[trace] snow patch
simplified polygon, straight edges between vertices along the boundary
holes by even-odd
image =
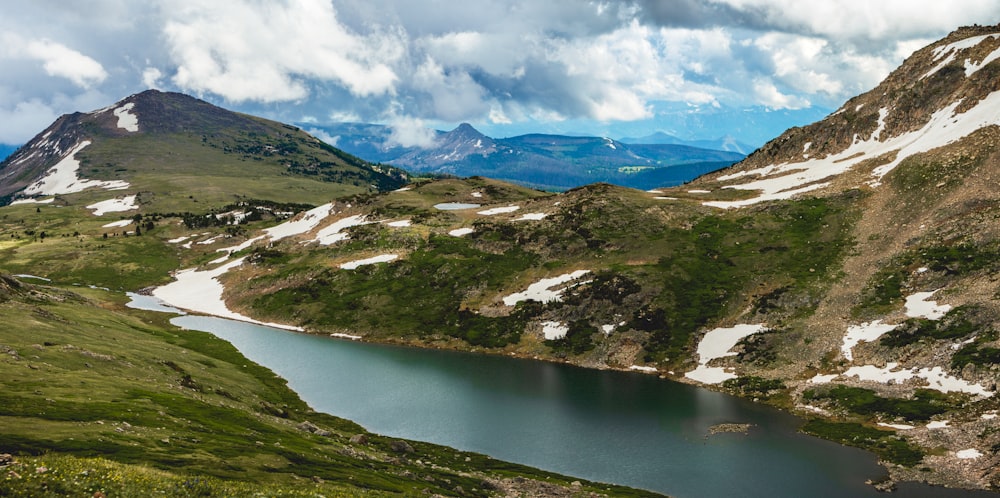
[[[499,207],[477,212],[477,214],[487,216],[506,213],[510,213],[516,211],[520,209],[520,207],[515,205],[510,205],[512,206]]]
[[[556,340],[564,338],[567,334],[569,330],[568,326],[560,322],[551,321],[542,322],[543,329],[543,335],[546,340]]]
[[[354,215],[339,220],[329,225],[318,231],[314,240],[321,245],[329,245],[349,238],[348,234],[341,231],[353,226],[357,226],[372,223],[367,221],[365,215]]]
[[[989,391],[982,385],[974,384],[947,374],[941,367],[925,368],[898,369],[898,363],[889,361],[883,369],[873,365],[853,366],[842,375],[846,377],[855,376],[864,381],[871,381],[883,383],[902,383],[914,378],[924,379],[927,383],[927,388],[943,392],[960,392],[987,397],[991,397],[995,394]]]
[[[327,203],[306,212],[301,216],[278,225],[264,230],[272,240],[276,241],[285,238],[306,233],[318,226],[320,222],[331,214],[332,207],[332,203]]]
[[[733,327],[714,329],[705,334],[698,346],[697,351],[699,358],[699,365],[695,370],[685,373],[685,377],[706,384],[717,384],[729,379],[738,377],[729,369],[722,367],[709,367],[708,363],[717,358],[736,355],[731,349],[742,339],[767,329],[763,324],[740,324]]]
[[[970,449],[960,450],[955,453],[955,456],[960,459],[974,459],[982,457],[983,455],[979,450],[972,448]]]
[[[102,228],[119,228],[128,226],[132,224],[134,220],[126,219],[122,220],[113,222],[103,225],[102,224]]]
[[[937,290],[928,292],[919,292],[907,297],[905,302],[906,316],[913,318],[925,318],[931,320],[938,320],[944,316],[952,307],[949,305],[937,305],[936,301],[928,301],[927,299],[937,292]]]
[[[332,333],[331,332],[330,337],[346,339],[353,340],[358,340],[362,339],[362,336],[343,333]]]
[[[458,228],[460,229],[455,229],[448,232],[449,235],[455,237],[461,237],[472,233],[475,231],[471,228]]]
[[[545,213],[527,213],[518,218],[512,221],[536,221],[544,219],[548,215]]]
[[[860,325],[849,326],[841,347],[842,355],[849,361],[853,361],[853,347],[862,341],[870,342],[876,340],[882,335],[894,329],[896,326],[883,323],[880,319],[872,322],[867,322]]]
[[[829,383],[839,376],[839,374],[817,374],[808,381],[809,383],[816,384],[824,384]]]
[[[110,212],[120,212],[138,209],[138,205],[136,205],[136,195],[129,195],[131,196],[126,196],[99,202],[86,206],[87,209],[94,210],[94,216],[101,216]]]
[[[985,57],[978,63],[974,63],[967,59],[965,61],[965,74],[967,78],[998,58],[1000,58],[1000,48],[996,49]]]
[[[904,424],[895,424],[878,422],[877,425],[882,427],[886,427],[898,430],[911,430],[915,428],[915,426]]]
[[[14,206],[12,205],[29,204],[48,204],[54,202],[55,197],[48,198],[39,200],[33,199],[20,199],[12,202],[8,205]]]
[[[290,330],[302,331],[301,327],[294,327],[281,324],[261,322],[233,311],[227,307],[222,295],[224,290],[222,283],[218,280],[220,276],[243,263],[243,257],[211,270],[198,271],[194,269],[181,270],[175,274],[175,281],[153,290],[152,295],[170,306],[195,312],[252,323]]]
[[[933,51],[934,56],[933,60],[936,61],[947,55],[944,60],[922,76],[920,79],[926,78],[936,73],[956,59],[958,52],[977,46],[988,38],[997,38],[1000,34],[989,34],[987,35],[974,36],[952,43],[934,48]],[[966,69],[966,77],[970,74],[967,62]],[[989,62],[984,60],[979,67],[983,66]]]
[[[386,223],[387,226],[399,228],[412,226],[411,220],[407,219],[405,220],[400,220]]]
[[[117,127],[130,132],[138,132],[139,128],[138,117],[130,112],[134,107],[134,103],[129,102],[114,110],[113,114],[118,118]]]
[[[633,365],[629,367],[629,370],[642,372],[649,373],[658,373],[658,368],[647,366]]]
[[[385,254],[381,255],[359,260],[357,260],[341,264],[339,268],[346,270],[354,270],[361,266],[394,261],[399,257],[395,254]]]
[[[118,190],[130,187],[128,182],[118,180],[110,181],[85,180],[78,177],[80,162],[74,158],[76,154],[92,143],[86,139],[72,149],[69,154],[48,170],[42,178],[25,188],[23,192],[25,196],[48,195],[56,195],[80,192],[89,188],[103,188],[107,190]]]
[[[513,306],[522,301],[533,300],[543,303],[561,300],[562,289],[551,290],[573,280],[578,279],[589,272],[589,270],[578,270],[571,273],[565,274],[555,277],[542,279],[537,282],[532,284],[524,291],[508,295],[503,298],[504,305]]]
[[[934,113],[926,125],[919,130],[889,138],[873,137],[868,140],[857,140],[844,151],[821,158],[817,158],[791,163],[782,163],[720,177],[722,181],[754,176],[758,179],[746,183],[722,187],[743,190],[756,190],[760,192],[756,197],[735,201],[712,201],[703,203],[708,206],[726,209],[746,206],[769,200],[787,199],[799,194],[826,187],[833,178],[849,170],[860,162],[886,155],[896,154],[891,161],[874,169],[870,185],[877,186],[880,179],[908,157],[937,148],[958,140],[986,126],[1000,124],[1000,90],[990,94],[964,113],[955,112],[962,101],[957,101]]]
[[[927,429],[939,429],[950,428],[950,421],[945,420],[943,421],[933,421],[929,422],[926,426]]]

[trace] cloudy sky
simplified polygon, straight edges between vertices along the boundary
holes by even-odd
[[[787,126],[819,119],[850,97],[873,87],[909,54],[962,25],[1000,23],[1000,3],[995,0],[631,0],[609,1],[569,0],[113,0],[0,0],[0,143],[19,144],[34,136],[62,113],[94,110],[148,88],[186,92],[222,106],[289,122],[363,121],[392,124],[401,143],[414,144],[427,140],[426,127],[446,129],[465,121],[499,138],[530,131],[639,136],[661,130],[690,139],[730,131],[749,142],[762,142]]]

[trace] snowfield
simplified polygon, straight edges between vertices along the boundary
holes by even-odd
[[[12,202],[8,205],[14,206],[12,205],[33,204],[48,204],[54,202],[55,198],[53,197],[38,200],[34,199],[20,199]]]
[[[331,202],[310,210],[293,220],[287,221],[274,227],[268,228],[264,230],[272,240],[276,241],[285,238],[306,233],[310,231],[320,224],[324,219],[330,215],[333,206]]]
[[[303,331],[300,327],[258,321],[244,315],[234,312],[227,307],[223,298],[224,286],[217,278],[243,263],[244,258],[240,258],[211,270],[199,271],[195,269],[189,269],[180,271],[175,274],[175,281],[153,290],[152,295],[168,305],[181,309],[241,321],[290,330]]]
[[[538,221],[543,219],[548,215],[545,213],[527,213],[512,221]]]
[[[385,254],[364,259],[347,262],[340,265],[339,268],[346,270],[354,270],[361,266],[369,265],[379,263],[391,262],[397,259],[399,255],[393,254]]]
[[[95,216],[101,216],[107,213],[128,211],[138,209],[139,206],[136,203],[136,195],[126,196],[99,202],[86,206],[87,209],[93,210]]]
[[[560,301],[563,289],[551,290],[554,288],[571,281],[578,279],[589,272],[589,270],[578,270],[570,273],[551,278],[542,279],[537,282],[532,284],[524,291],[508,295],[503,298],[504,305],[513,306],[522,301],[533,300],[543,303],[554,301]]]
[[[981,396],[985,398],[993,397],[994,393],[988,390],[982,385],[971,383],[947,374],[942,367],[925,368],[899,368],[899,364],[895,362],[889,362],[882,368],[872,365],[853,366],[842,374],[843,377],[856,377],[862,381],[871,381],[885,384],[892,383],[903,383],[913,379],[924,379],[927,388],[946,393],[951,392],[961,392]],[[824,376],[820,379],[818,375],[810,381],[815,384],[820,384],[832,381],[836,376]]]
[[[509,205],[511,206],[499,207],[485,210],[477,212],[477,214],[485,216],[490,216],[498,214],[510,213],[516,211],[520,209],[520,207],[515,205]]]
[[[543,330],[543,335],[546,340],[556,340],[564,338],[567,334],[569,330],[568,326],[560,322],[551,321],[542,322]]]
[[[75,155],[92,143],[86,139],[72,149],[65,157],[47,171],[44,177],[33,183],[24,189],[23,194],[27,196],[52,195],[75,193],[91,188],[103,188],[107,190],[119,190],[128,188],[131,184],[120,180],[108,181],[86,180],[78,178],[78,172],[80,164]]]
[[[962,101],[957,101],[934,113],[922,129],[882,140],[881,133],[885,118],[892,113],[891,109],[880,110],[880,126],[867,140],[856,136],[853,144],[843,151],[823,158],[809,159],[799,162],[777,164],[723,176],[719,180],[726,181],[749,177],[758,178],[743,184],[727,185],[722,188],[761,191],[757,197],[736,201],[709,201],[703,205],[726,209],[746,206],[769,200],[788,199],[798,194],[816,190],[828,186],[834,177],[849,170],[861,162],[888,154],[896,154],[892,160],[874,169],[870,184],[878,187],[880,179],[908,157],[935,149],[956,141],[986,126],[1000,124],[1000,92],[993,92],[967,111],[960,113],[955,112]]]
[[[697,351],[699,358],[699,365],[692,371],[685,373],[685,377],[706,384],[717,384],[737,377],[731,370],[723,367],[709,367],[708,363],[717,358],[737,355],[730,351],[741,339],[766,330],[764,324],[740,324],[729,328],[716,328],[705,334],[698,346]]]
[[[927,292],[919,292],[907,297],[905,303],[906,315],[911,318],[923,318],[931,320],[940,320],[952,307],[949,305],[939,305],[934,301],[928,301],[928,299],[935,294],[938,290]]]
[[[119,228],[128,226],[132,224],[134,220],[128,219],[117,221],[102,225],[102,228]]]
[[[880,320],[871,322],[867,322],[860,325],[849,326],[843,340],[841,348],[842,355],[849,361],[853,361],[853,347],[862,341],[869,342],[875,341],[884,334],[896,328],[896,325],[891,325],[884,323]]]
[[[317,232],[316,236],[313,240],[317,242],[321,245],[330,245],[349,238],[348,234],[342,231],[348,228],[355,226],[363,225],[373,223],[367,221],[365,216],[361,215],[354,215],[339,220],[325,227]]]
[[[139,126],[138,117],[130,112],[134,107],[134,103],[129,102],[114,110],[113,113],[118,119],[117,124],[118,128],[124,129],[130,132],[139,132]]]

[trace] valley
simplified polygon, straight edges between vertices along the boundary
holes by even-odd
[[[362,428],[311,410],[267,369],[249,366],[230,346],[208,335],[177,331],[161,315],[124,309],[124,292],[143,291],[181,309],[329,337],[525,358],[605,370],[626,370],[729,393],[803,416],[805,432],[875,453],[888,473],[883,489],[905,481],[984,491],[1000,487],[998,411],[1000,224],[997,77],[997,27],[971,26],[917,51],[878,87],[849,101],[823,121],[787,132],[732,166],[680,185],[641,189],[594,182],[555,193],[484,177],[425,177],[359,159],[286,125],[225,111],[187,96],[149,90],[93,113],[64,116],[0,165],[0,251],[5,277],[0,296],[12,326],[4,334],[4,418],[10,425],[0,449],[31,454],[57,450],[68,468],[96,455],[125,464],[210,473],[221,490],[238,475],[284,486],[300,464],[334,492],[413,492],[419,478],[442,494],[490,493],[512,476],[520,485],[550,478],[562,492],[577,490],[571,479],[407,441],[422,458],[414,461],[389,440],[366,432],[371,448],[350,442]],[[60,447],[33,427],[35,419],[87,442]],[[225,463],[249,433],[262,449],[258,460]],[[595,493],[625,495],[644,492],[580,483]],[[114,402],[134,412],[109,428]],[[345,479],[363,467],[366,484],[350,487]],[[99,386],[89,400],[77,381]],[[115,348],[138,333],[136,348]],[[156,474],[166,486],[180,477]]]

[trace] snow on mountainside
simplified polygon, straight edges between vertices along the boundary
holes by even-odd
[[[145,189],[153,195],[167,182],[175,185],[159,193],[161,200],[173,194],[192,199],[201,187],[218,192],[207,183],[189,181],[192,176],[229,177],[228,186],[245,195],[270,192],[275,182],[264,177],[278,175],[310,192],[320,201],[329,195],[321,192],[338,183],[351,191],[399,188],[406,180],[404,173],[393,168],[373,165],[328,145],[292,126],[233,112],[183,94],[150,90],[129,96],[107,107],[90,112],[64,115],[0,163],[0,205],[24,197],[73,194],[92,189]],[[142,177],[146,183],[136,182],[136,176]]]
[[[768,200],[785,199],[808,192],[856,187],[862,182],[876,187],[884,176],[909,157],[957,142],[983,128],[1000,124],[1000,67],[995,62],[1000,55],[1000,34],[995,27],[970,27],[960,29],[943,40],[916,52],[875,89],[852,99],[824,120],[802,128],[794,128],[766,145],[733,168],[706,177],[703,181],[716,181],[722,188],[753,191],[757,194],[746,199],[708,202],[707,205],[723,208],[740,207]]]

